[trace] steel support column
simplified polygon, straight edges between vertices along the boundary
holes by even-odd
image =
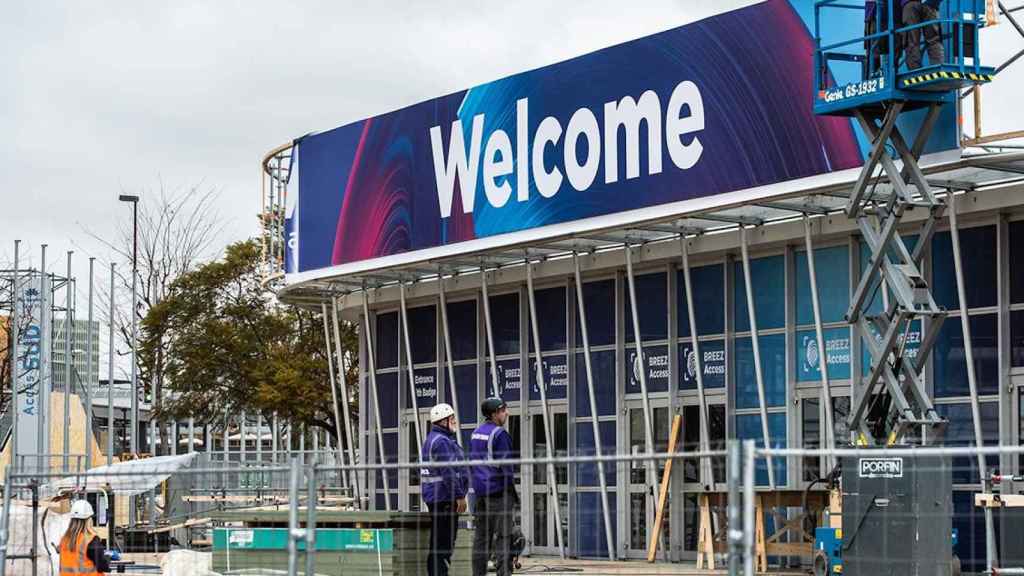
[[[328,312],[326,302],[321,302],[321,306],[325,343],[325,351],[328,361],[332,402],[332,414],[334,418],[337,443],[341,459],[341,463],[344,467],[344,457],[341,453],[341,445],[343,440],[342,429],[342,422],[338,406],[337,388],[331,341],[331,336],[328,324]],[[340,350],[340,343],[336,338],[335,345]],[[339,365],[340,363],[340,353],[339,355]]]
[[[600,455],[604,454],[599,424],[587,322],[586,311],[578,254],[573,251],[573,258],[576,296],[578,312],[578,323],[580,327],[584,356],[587,383],[587,387],[596,454]],[[611,526],[611,521],[607,482],[604,462],[597,462],[605,534],[609,560],[616,560],[615,543]]]
[[[86,401],[86,444],[85,449],[86,469],[93,468],[93,414],[92,381],[91,376],[93,368],[93,357],[92,352],[95,345],[92,329],[94,318],[94,273],[95,257],[89,257],[89,275],[87,309],[86,352],[86,376],[84,389]]]
[[[631,248],[627,243],[624,247],[626,263],[627,280],[630,298],[630,306],[636,351],[636,360],[639,364],[638,372],[641,388],[641,396],[645,425],[645,445],[647,453],[652,455],[655,451],[654,446],[652,416],[648,389],[647,384],[646,367],[639,322],[637,301],[632,260]],[[646,460],[649,495],[653,500],[660,492],[656,466],[653,459]]]
[[[297,541],[303,534],[299,526],[299,485],[301,470],[300,465],[296,458],[292,457],[290,462],[289,479],[289,499],[290,503],[288,516],[289,520],[288,541],[288,576],[298,576],[298,548]]]
[[[740,570],[740,562],[742,555],[744,534],[741,527],[740,494],[742,455],[739,441],[734,439],[728,442],[727,456],[728,460],[727,491],[727,542],[728,549],[727,566],[729,576],[739,576]]]
[[[227,470],[229,467],[229,417],[227,407],[224,408],[224,428],[222,436],[222,458],[224,471],[222,475],[223,488],[228,489],[228,475]]]
[[[438,304],[442,326],[442,335],[446,367],[446,372],[452,396],[451,403],[455,412],[457,421],[459,421],[460,407],[454,371],[450,332],[447,313],[447,300],[445,291],[443,275],[439,269],[438,274]],[[463,438],[460,430],[456,430],[456,439],[459,445],[463,447]]]
[[[491,378],[493,393],[494,397],[500,397],[500,393],[498,381],[498,371],[496,361],[496,352],[494,347],[492,323],[491,319],[488,288],[486,272],[482,266],[480,270],[481,278],[481,287],[484,313],[486,337],[488,348],[490,354]]]
[[[272,429],[272,463],[277,466],[279,453],[279,439],[280,433],[279,418],[276,410],[272,415],[271,423]]]
[[[958,298],[961,312],[961,322],[971,404],[972,420],[976,446],[980,449],[984,447],[979,401],[968,305],[964,277],[957,214],[956,198],[951,194],[948,199],[948,211]],[[984,512],[986,531],[986,564],[988,572],[992,572],[993,566],[997,563],[996,538],[992,508],[986,505]],[[977,454],[977,462],[981,484],[984,490],[988,481],[986,458],[983,454]]]
[[[747,233],[745,226],[740,226],[740,233],[742,264],[751,337],[755,375],[759,401],[759,408],[765,449],[772,449],[771,440],[768,423],[768,417],[760,354],[758,329],[749,260],[749,254]],[[775,485],[774,472],[772,458],[770,453],[766,455],[769,487],[774,489]]]
[[[343,407],[342,417],[344,422],[345,446],[348,452],[348,461],[351,466],[355,466],[357,462],[355,454],[355,441],[357,436],[353,431],[351,413],[346,376],[347,372],[346,367],[345,355],[341,345],[340,328],[337,299],[332,299],[332,322],[334,334],[335,349],[338,361],[339,371],[339,385]],[[353,488],[357,503],[357,509],[362,509],[361,490],[358,478],[358,473],[354,469],[349,471],[350,476],[349,483]],[[338,442],[342,442],[340,436]]]
[[[811,292],[811,299],[815,325],[816,339],[819,352],[819,370],[821,375],[822,393],[822,401],[825,412],[825,443],[827,450],[835,448],[834,430],[832,408],[832,398],[828,373],[827,351],[825,344],[819,297],[810,220],[806,214],[804,220],[804,230],[806,254]],[[835,461],[833,455],[826,455],[826,467],[829,471],[834,467]]]
[[[305,576],[315,575],[316,553],[316,514],[318,504],[317,500],[316,463],[315,460],[308,468],[306,472],[307,489],[306,500],[306,519],[304,535],[305,545]],[[291,505],[298,508],[300,502],[296,499]]]
[[[74,334],[72,312],[73,303],[72,262],[73,251],[67,251],[67,273],[65,281],[64,352],[63,419],[62,466],[62,471],[67,473],[69,468],[70,438],[70,395],[73,388],[71,379],[72,375],[73,353],[72,340]]]
[[[743,525],[742,530],[744,541],[743,551],[744,565],[744,575],[749,576],[754,576],[756,568],[755,539],[755,479],[756,457],[756,446],[754,440],[746,440],[742,441],[743,459]]]
[[[256,440],[255,449],[257,466],[264,466],[262,441],[263,433],[262,434],[263,427],[263,416],[262,412],[257,412],[255,425],[256,431]]]
[[[0,572],[4,572],[7,564],[7,551],[9,547],[10,537],[10,529],[9,531],[11,501],[14,490],[12,485],[11,476],[15,466],[11,465],[5,467],[4,472],[4,484],[2,506],[0,506]]]
[[[247,421],[247,414],[245,410],[242,409],[239,420],[239,438],[240,442],[239,453],[239,467],[245,467],[248,458],[247,453],[247,434],[248,430]]]
[[[368,303],[368,293],[364,290],[362,304],[365,336],[366,354],[368,360],[369,376],[374,412],[374,421],[380,464],[384,464],[386,460],[383,442],[383,433],[381,427],[381,419],[379,403],[379,398],[376,379],[375,350],[373,343],[370,317]],[[389,490],[388,475],[386,468],[381,470],[383,490],[386,510],[391,512],[391,502]]]
[[[114,396],[114,353],[115,345],[114,335],[115,313],[115,263],[111,262],[110,267],[109,317],[108,332],[108,378],[107,401],[107,450],[106,465],[110,467],[113,463],[114,445]],[[205,449],[212,451],[212,445]]]
[[[405,283],[401,282],[399,285],[400,299],[400,309],[403,341],[405,350],[408,384],[408,388],[410,395],[411,407],[413,411],[413,421],[417,445],[422,450],[423,442],[423,433],[421,424],[419,419],[418,404],[416,393],[415,380],[409,328],[407,310]]]
[[[700,350],[698,331],[696,322],[694,302],[691,278],[691,270],[688,253],[689,249],[685,235],[680,235],[682,266],[684,277],[688,321],[690,328],[690,336],[695,362],[695,374],[697,386],[700,415],[700,450],[705,453],[710,451],[707,405],[703,380],[703,360]],[[714,482],[713,472],[710,459],[702,458],[699,463],[701,474],[705,486],[712,486]],[[680,367],[680,371],[685,368]]]
[[[293,451],[293,422],[289,419],[286,426],[285,437],[285,454],[287,458],[291,458]]]
[[[48,422],[51,415],[50,406],[50,392],[53,384],[52,373],[52,321],[53,295],[51,291],[52,283],[48,281],[46,269],[46,260],[47,244],[41,244],[40,283],[40,344],[42,348],[40,358],[40,379],[36,386],[38,395],[36,399],[38,403],[37,432],[37,458],[36,465],[40,472],[48,472],[48,464],[44,460],[44,455],[52,452],[49,440]],[[130,524],[134,526],[134,518],[130,515]],[[134,514],[130,507],[129,514]]]
[[[555,448],[553,440],[553,431],[546,394],[546,383],[543,372],[543,365],[533,283],[532,266],[528,258],[525,262],[530,320],[534,344],[536,377],[541,398],[543,419],[545,430],[545,440],[547,444],[548,457],[555,457]],[[556,535],[560,558],[565,559],[565,552],[562,532],[561,513],[558,498],[556,473],[554,463],[548,462],[547,467],[548,482],[554,510],[556,523]]]

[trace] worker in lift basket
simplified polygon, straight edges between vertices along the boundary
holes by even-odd
[[[507,576],[512,573],[512,553],[511,549],[514,511],[519,499],[515,489],[514,478],[515,471],[513,465],[501,465],[497,461],[514,458],[512,438],[503,427],[508,417],[507,405],[499,397],[485,399],[480,408],[485,422],[473,431],[470,443],[470,459],[475,461],[494,460],[494,464],[474,466],[472,470],[472,486],[475,493],[474,508],[475,530],[472,557],[473,576],[485,576],[493,545],[497,576]]]
[[[422,498],[427,505],[431,519],[430,548],[427,558],[427,571],[430,576],[447,576],[457,535],[459,515],[467,511],[468,473],[464,467],[424,467],[421,472]],[[458,426],[453,408],[446,403],[434,405],[430,412],[431,429],[425,440],[421,453],[421,462],[459,462],[465,460],[464,453],[457,440]]]
[[[906,65],[908,70],[913,70],[921,67],[922,59],[920,42],[922,31],[926,40],[929,62],[932,66],[944,63],[944,49],[941,37],[941,29],[938,23],[928,25],[912,29],[904,32],[903,44],[906,57]],[[902,0],[902,26],[912,26],[939,18],[938,10],[941,0]]]
[[[93,529],[93,509],[87,500],[78,500],[73,503],[70,515],[71,519],[69,526],[59,544],[60,560],[60,576],[91,576],[109,572],[109,561],[105,554],[103,543]]]

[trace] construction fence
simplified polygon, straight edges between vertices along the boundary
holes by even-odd
[[[1024,456],[1020,446],[915,448],[765,449],[751,440],[733,441],[720,451],[571,456],[506,460],[517,469],[554,468],[557,475],[599,472],[610,479],[635,473],[655,475],[657,490],[640,498],[653,504],[655,521],[620,524],[615,513],[616,495],[611,487],[594,495],[592,508],[580,512],[598,517],[603,534],[594,535],[619,563],[591,561],[573,553],[567,529],[556,535],[527,533],[513,565],[525,572],[559,572],[645,569],[647,559],[658,563],[658,574],[691,574],[711,568],[746,575],[772,572],[829,574],[958,573],[1024,574],[1024,478],[996,472],[1009,461],[1015,467]],[[93,505],[95,532],[114,553],[111,568],[137,574],[427,574],[431,520],[427,511],[379,508],[369,489],[429,468],[487,466],[494,461],[437,462],[342,466],[329,453],[294,455],[286,465],[264,463],[242,466],[197,454],[154,458],[72,473],[6,470],[0,517],[0,574],[58,575],[60,537],[68,527],[71,500],[86,498]],[[451,574],[471,574],[475,522],[473,497],[469,511],[461,517],[451,562]],[[785,462],[796,459],[817,460],[826,474],[804,483],[784,478]],[[724,489],[714,482],[696,493],[678,491],[672,476],[696,473],[711,476],[724,472]],[[522,518],[534,512],[533,502],[519,502],[512,519],[517,535]],[[687,547],[681,555],[670,543],[671,529],[687,531]],[[685,506],[685,526],[673,526],[669,519],[671,506]],[[542,536],[557,550],[535,545]],[[640,554],[627,553],[642,539]],[[482,558],[494,564],[493,550]]]

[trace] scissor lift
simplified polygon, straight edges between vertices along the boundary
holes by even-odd
[[[985,23],[985,2],[978,0],[947,0],[941,3],[937,19],[903,27],[889,7],[901,1],[877,2],[873,21],[865,17],[865,1],[820,0],[815,3],[815,114],[854,117],[871,144],[864,164],[849,195],[845,213],[857,223],[869,251],[863,273],[845,316],[850,324],[858,326],[870,358],[859,386],[854,389],[849,424],[851,444],[868,447],[934,444],[944,432],[947,422],[937,413],[924,382],[925,366],[948,312],[936,304],[920,267],[937,225],[947,210],[947,196],[935,194],[918,163],[944,105],[957,105],[960,89],[993,80],[994,69],[980,65],[978,33]],[[899,473],[882,480],[857,470],[859,460],[850,458],[843,468],[843,533],[834,528],[819,528],[815,572],[861,575],[899,569],[907,573],[959,574],[959,562],[951,553],[949,521],[953,504],[940,493],[952,485],[947,463],[906,458],[907,477],[928,479],[888,493],[903,476],[904,458],[899,458]],[[908,70],[900,40],[917,28],[923,45],[926,27],[939,27],[945,60]],[[935,506],[944,501],[948,514],[932,520],[913,514],[909,517],[861,502],[864,491],[885,495],[915,511],[920,498]],[[927,213],[912,249],[906,245],[899,230],[904,215],[912,209]],[[890,547],[887,541],[913,541],[904,563],[880,553]],[[908,139],[901,131],[903,114],[919,109],[917,134]],[[916,354],[908,354],[909,335],[917,328],[921,333]],[[929,461],[936,471],[914,470]],[[928,52],[922,44],[922,65]],[[913,526],[912,535],[899,526]]]
[[[871,358],[859,394],[855,394],[850,419],[851,441],[862,446],[895,445],[911,432],[925,445],[941,435],[946,423],[937,413],[923,383],[924,366],[947,313],[936,304],[920,268],[921,259],[948,204],[930,188],[918,162],[944,104],[956,105],[959,89],[992,80],[994,70],[979,63],[979,31],[985,24],[984,0],[945,0],[940,4],[938,19],[901,27],[890,7],[900,1],[877,2],[872,27],[864,16],[866,3],[847,0],[818,0],[815,5],[815,108],[815,114],[854,117],[870,141],[870,150],[846,204],[846,216],[856,220],[870,251],[864,272],[847,311],[847,321],[859,327]],[[908,71],[900,40],[912,30],[920,29],[922,64],[926,54],[924,27],[939,26],[946,59]],[[905,212],[917,209],[928,213],[912,250],[897,233]],[[904,112],[925,109],[917,134],[908,142],[897,125]],[[905,354],[909,333],[920,325],[921,341],[915,357]],[[884,303],[880,311],[872,306],[879,293]],[[880,166],[886,178],[875,172]]]

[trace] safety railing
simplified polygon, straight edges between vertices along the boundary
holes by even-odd
[[[849,448],[838,449],[764,448],[753,440],[730,440],[725,450],[519,458],[501,461],[517,470],[522,501],[499,513],[508,514],[509,554],[528,568],[541,564],[566,569],[593,570],[595,565],[580,557],[605,556],[596,481],[565,493],[567,518],[562,527],[551,525],[551,515],[538,510],[555,498],[532,469],[551,465],[565,468],[572,485],[601,466],[615,478],[607,489],[618,503],[617,529],[611,536],[612,558],[645,557],[664,563],[659,573],[688,573],[694,564],[728,568],[730,574],[756,574],[769,568],[818,569],[817,563],[845,562],[849,573],[856,562],[906,563],[908,571],[923,563],[963,561],[965,569],[981,572],[1003,566],[1001,573],[1012,575],[1021,549],[1008,537],[1021,519],[1024,477],[996,472],[982,482],[974,462],[985,457],[993,469],[1020,470],[1024,446]],[[369,495],[385,472],[393,479],[423,469],[475,469],[496,464],[493,460],[446,462],[399,462],[350,466],[305,464],[293,457],[286,466],[213,466],[201,461],[170,471],[157,465],[126,470],[96,470],[70,475],[58,473],[5,473],[3,506],[0,510],[0,574],[39,573],[59,555],[53,547],[66,527],[71,500],[84,498],[91,502],[104,544],[122,551],[114,562],[138,573],[185,566],[191,574],[276,573],[299,574],[423,574],[436,553],[450,549],[452,574],[468,573],[476,550],[478,561],[494,563],[496,551],[474,545],[476,533],[493,514],[471,493],[466,513],[457,517],[454,546],[439,545],[430,535],[435,516],[405,498],[399,510],[383,511],[368,495],[358,499],[343,483],[355,476]],[[653,462],[664,480],[662,493],[635,492],[629,484],[629,469]],[[909,522],[934,529],[930,549],[906,547],[898,530],[884,527]],[[807,458],[841,464],[813,481],[797,472]],[[724,486],[696,481],[713,460],[726,460]],[[552,551],[552,529],[566,529],[571,553],[562,561]],[[237,478],[256,473],[267,482],[257,485],[222,485],[225,472]],[[125,485],[132,488],[138,510],[136,525],[127,524]],[[991,532],[983,519],[986,506],[997,512],[993,524],[1003,529]],[[779,466],[775,488],[768,485],[768,459]],[[851,494],[871,492],[869,503],[853,500]],[[856,490],[856,482],[876,482],[871,490]],[[992,543],[994,556],[987,558],[987,543]],[[616,568],[627,572],[637,561]],[[845,552],[835,554],[837,540]]]
[[[944,70],[954,70],[962,74],[982,72],[979,50],[979,31],[986,23],[986,0],[944,0],[938,3],[923,2],[927,5],[938,4],[938,17],[911,24],[901,24],[896,12],[903,7],[899,0],[878,1],[846,0],[817,0],[814,5],[815,47],[814,56],[815,92],[819,93],[847,83],[882,78],[886,84],[893,87],[898,74],[906,72],[906,40],[910,38],[912,32],[938,26],[945,56],[942,66]],[[860,68],[855,72],[836,69],[832,63],[852,63]],[[852,33],[848,29],[861,23],[865,26],[862,33]],[[918,43],[924,46],[927,40],[924,33],[918,35]],[[923,70],[939,64],[931,61]],[[864,14],[864,18],[855,18],[854,13]],[[873,18],[867,15],[873,5]]]

